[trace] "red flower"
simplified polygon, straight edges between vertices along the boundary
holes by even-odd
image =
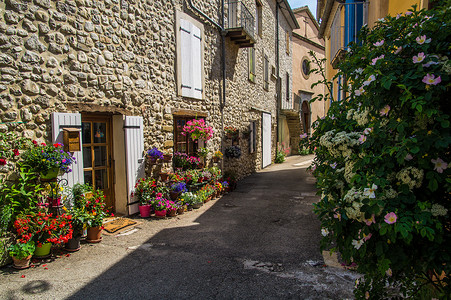
[[[38,144],[39,143],[35,140],[33,140],[32,143],[37,146]]]
[[[5,159],[1,158],[0,161],[0,165],[6,165],[6,163],[7,163]]]
[[[19,154],[19,150],[17,149],[15,149],[13,150],[14,156],[18,156]]]

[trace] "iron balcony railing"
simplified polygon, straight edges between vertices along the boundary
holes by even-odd
[[[255,24],[253,16],[243,2],[239,1],[232,1],[228,0],[227,7],[226,9],[227,15],[225,18],[225,29],[243,28],[246,32],[251,38],[254,38],[254,28]]]
[[[330,59],[333,65],[342,50],[346,50],[350,42],[354,42],[358,43],[358,34],[363,25],[368,24],[368,2],[356,2],[352,3],[348,3],[340,4],[333,19],[331,30],[331,46]]]

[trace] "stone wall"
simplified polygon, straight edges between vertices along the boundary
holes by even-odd
[[[273,149],[275,145],[276,104],[275,99],[275,80],[271,80],[269,91],[263,90],[263,53],[268,55],[271,65],[275,64],[275,38],[274,13],[275,1],[263,1],[263,36],[256,39],[256,83],[248,81],[247,49],[241,49],[226,38],[227,68],[226,106],[223,111],[219,110],[222,84],[220,35],[217,29],[193,12],[184,0],[103,0],[71,0],[61,1],[39,0],[1,0],[0,5],[0,105],[1,131],[13,130],[29,138],[47,142],[50,138],[50,117],[52,112],[94,112],[144,116],[145,149],[155,146],[171,151],[173,144],[173,113],[177,110],[203,111],[207,114],[206,121],[215,129],[215,135],[207,146],[212,151],[221,149],[221,143],[227,145],[228,141],[222,138],[222,126],[232,125],[242,130],[247,129],[250,121],[257,121],[257,152],[249,155],[247,139],[240,140],[243,156],[238,159],[225,159],[225,169],[233,169],[241,178],[261,168],[261,110],[271,112],[273,128]],[[205,100],[186,99],[177,95],[175,15],[177,11],[181,11],[204,23],[204,50]],[[199,1],[195,0],[195,4],[212,19],[219,20],[220,0]],[[281,74],[291,70],[291,55],[287,55],[281,46]],[[255,1],[245,1],[251,12],[255,12]],[[287,25],[281,14],[281,28],[286,31]],[[284,35],[280,34],[281,44],[285,44]]]

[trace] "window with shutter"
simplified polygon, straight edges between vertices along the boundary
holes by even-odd
[[[255,49],[253,48],[248,48],[248,55],[249,73],[249,79],[251,82],[255,82]]]
[[[264,88],[265,90],[269,90],[269,61],[267,56],[265,54],[264,59]]]
[[[178,44],[177,49],[177,76],[179,92],[179,95],[186,97],[199,99],[203,99],[203,80],[204,76],[203,71],[203,49],[202,45],[203,41],[203,25],[183,13],[179,12],[177,13],[178,23],[177,40]]]

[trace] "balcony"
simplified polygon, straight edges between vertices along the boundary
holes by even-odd
[[[227,3],[225,21],[225,28],[227,32],[226,36],[228,36],[235,44],[239,45],[240,48],[251,47],[255,44],[254,35],[254,26],[255,24],[253,16],[245,5],[240,1],[229,1]]]
[[[336,68],[339,62],[344,55],[350,42],[354,42],[359,43],[358,36],[359,31],[368,21],[368,2],[356,2],[350,3],[340,4],[333,19],[331,30],[331,45],[330,60],[333,67]]]

